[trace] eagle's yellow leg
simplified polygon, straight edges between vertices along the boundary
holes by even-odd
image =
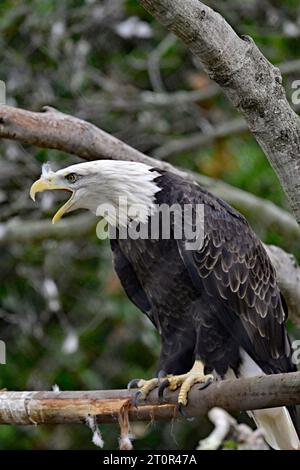
[[[143,400],[146,399],[146,398],[151,391],[159,385],[159,379],[157,378],[153,378],[149,380],[146,380],[142,379],[138,381],[137,386],[140,390],[139,389],[140,395],[139,393],[139,398]]]
[[[136,407],[138,406],[140,400],[145,400],[150,392],[155,388],[160,385],[160,379],[158,378],[153,378],[149,380],[139,379],[135,379],[131,380],[127,386],[128,390],[129,389],[133,387],[137,387],[139,389],[137,393],[135,394],[133,402]]]
[[[163,391],[167,388],[172,391],[176,390],[180,387],[178,399],[178,406],[186,406],[188,401],[188,394],[192,386],[197,383],[203,384],[202,388],[204,388],[212,382],[214,378],[212,374],[204,375],[204,366],[200,360],[196,360],[191,370],[187,373],[179,375],[168,375],[163,378],[153,378],[149,380],[139,379],[133,379],[128,385],[128,389],[135,386],[139,389],[135,396],[134,401],[136,407],[140,400],[145,400],[151,391],[157,387],[159,396],[163,397]]]
[[[212,382],[214,378],[212,374],[204,375],[204,366],[200,360],[196,360],[192,369],[188,373],[175,376],[171,375],[167,376],[166,383],[165,381],[166,386],[162,388],[167,388],[171,390],[175,390],[180,387],[178,398],[178,404],[186,407],[188,400],[188,394],[192,386],[197,383],[201,383],[204,387],[208,385]]]

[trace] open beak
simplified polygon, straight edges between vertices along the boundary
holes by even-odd
[[[65,213],[69,211],[69,210],[73,204],[73,201],[75,192],[64,186],[55,184],[54,179],[46,179],[42,178],[33,183],[30,190],[30,196],[33,201],[35,201],[35,197],[37,193],[42,192],[48,190],[63,190],[71,192],[71,196],[67,202],[57,211],[52,219],[53,224],[60,220]]]

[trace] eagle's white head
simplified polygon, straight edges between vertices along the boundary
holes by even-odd
[[[54,224],[66,213],[79,209],[87,209],[97,215],[105,217],[110,224],[123,226],[127,225],[128,217],[145,223],[148,216],[153,212],[155,204],[155,194],[161,189],[154,181],[160,174],[145,164],[136,162],[105,160],[100,160],[72,165],[63,169],[53,172],[48,164],[43,166],[41,178],[32,185],[30,195],[34,201],[36,193],[54,189],[67,191],[71,193],[69,200],[57,211],[52,220]]]

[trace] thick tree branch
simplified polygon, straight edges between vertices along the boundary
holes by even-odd
[[[218,83],[234,106],[243,114],[251,131],[268,157],[279,178],[288,198],[296,219],[300,223],[300,120],[291,108],[286,98],[279,69],[270,64],[249,37],[240,38],[222,16],[217,13],[198,0],[140,0],[140,3],[164,25],[182,39],[195,55],[199,57],[208,75]]]
[[[88,415],[97,417],[97,421],[105,423],[116,422],[122,406],[133,397],[135,391],[119,390],[110,391],[81,391],[47,392],[38,391],[16,392],[0,391],[0,424],[31,424],[74,423],[85,422]],[[300,373],[293,373],[254,377],[245,379],[227,380],[214,383],[208,389],[200,391],[197,385],[193,387],[189,395],[189,403],[186,409],[187,416],[193,417],[204,416],[211,408],[218,406],[230,412],[300,404]],[[178,396],[178,392],[165,391],[165,404],[160,404],[156,389],[150,393],[146,402],[137,409],[132,405],[129,409],[129,418],[134,421],[143,420],[168,420],[177,416],[176,405]]]
[[[55,149],[61,150],[78,156],[87,160],[102,159],[130,160],[139,160],[143,154],[91,124],[87,122],[60,112],[50,107],[44,107],[44,113],[37,113],[23,110],[4,105],[0,105],[0,137],[20,141],[26,144],[33,145],[44,148]],[[151,164],[154,161],[148,157]]]

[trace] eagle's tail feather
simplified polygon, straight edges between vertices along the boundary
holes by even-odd
[[[268,409],[256,410],[249,413],[253,418],[257,425],[259,427],[264,431],[264,435],[267,442],[273,449],[280,450],[300,450],[300,443],[296,427],[296,410],[292,406],[289,413],[288,407],[277,407]],[[256,376],[265,374],[254,360],[242,349],[240,351],[242,360],[240,365],[239,376],[246,377]]]
[[[265,438],[268,444],[275,450],[300,450],[300,442],[294,425],[288,410],[286,407],[278,407],[276,408],[257,410],[251,413],[258,427],[263,429]]]

